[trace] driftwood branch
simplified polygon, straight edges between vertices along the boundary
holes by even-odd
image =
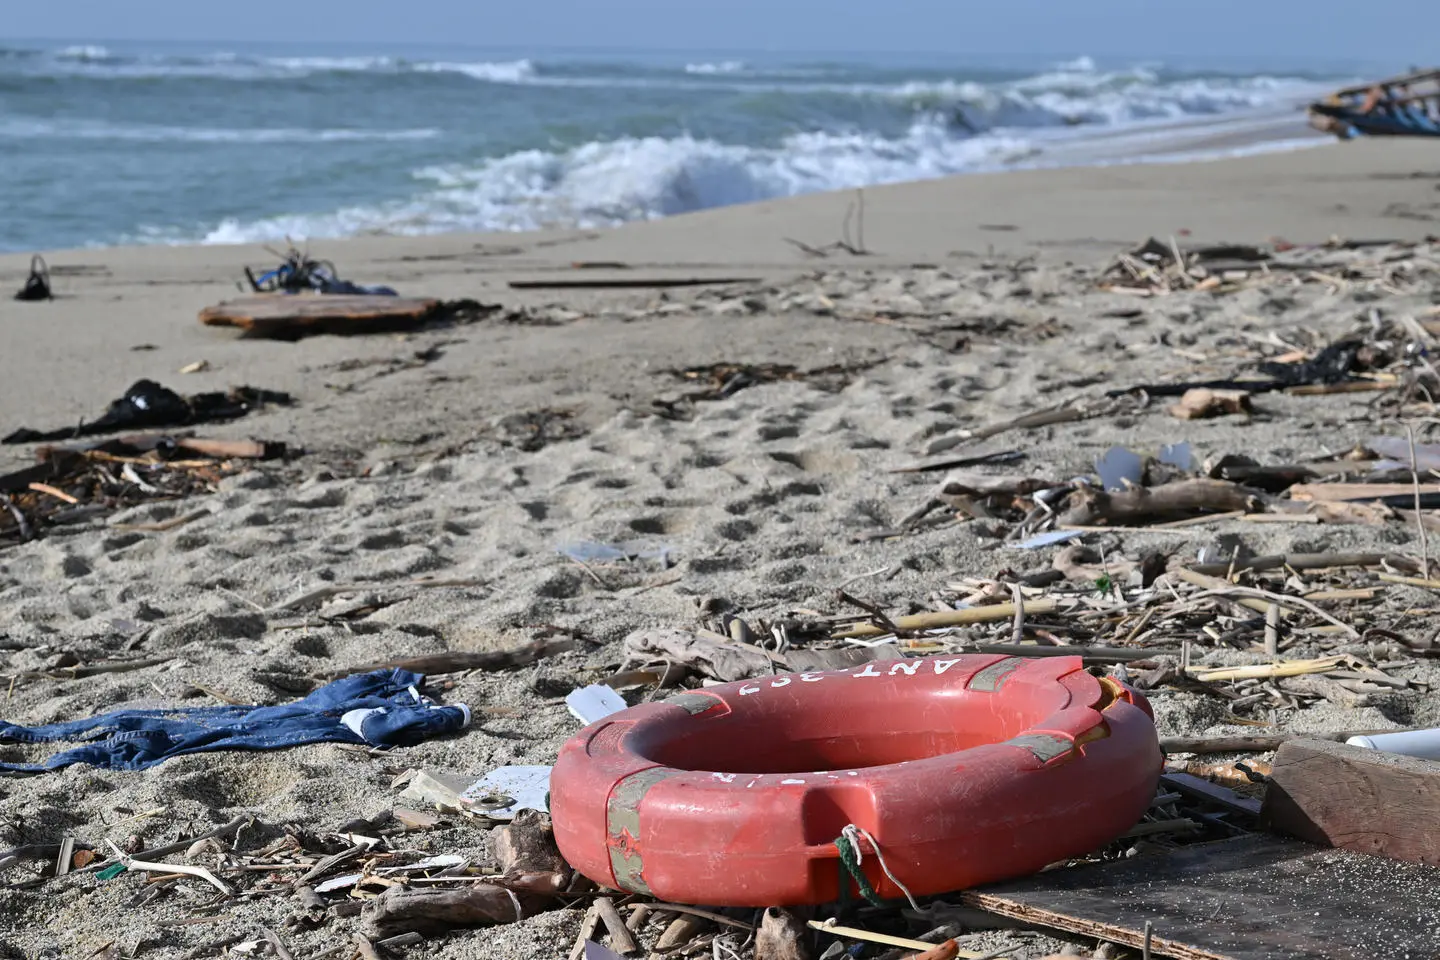
[[[1120,493],[1084,488],[1072,496],[1070,509],[1062,518],[1062,524],[1077,526],[1103,525],[1128,526],[1182,519],[1201,514],[1256,510],[1262,503],[1258,492],[1223,481],[1205,480],[1187,480],[1152,488],[1137,487]]]
[[[1423,728],[1395,728],[1355,730],[1326,733],[1290,733],[1243,736],[1190,738],[1186,737],[1161,738],[1160,743],[1163,752],[1170,754],[1263,753],[1277,750],[1284,743],[1298,739],[1325,740],[1343,742],[1354,736],[1371,736],[1390,733],[1411,732]]]
[[[566,890],[570,879],[570,868],[556,847],[549,816],[541,812],[527,809],[518,812],[511,823],[497,829],[494,833],[494,850],[502,869],[502,882],[513,889],[541,895],[552,896]]]
[[[423,934],[517,922],[526,915],[525,904],[514,892],[498,884],[476,883],[460,889],[419,889],[393,886],[378,898],[366,902],[361,914],[363,934],[373,939],[381,939],[400,934],[414,932]]]
[[[576,648],[577,642],[570,639],[539,640],[531,644],[507,651],[475,652],[452,652],[377,662],[323,673],[324,678],[336,678],[388,669],[403,669],[426,675],[435,675],[475,670],[492,671],[528,665],[552,655],[568,652]]]

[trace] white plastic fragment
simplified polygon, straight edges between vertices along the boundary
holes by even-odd
[[[592,685],[572,691],[566,698],[566,703],[571,713],[584,724],[588,725],[627,708],[626,702],[615,690],[607,685]]]
[[[392,867],[376,868],[371,872],[376,876],[390,876],[399,874],[420,873],[430,870],[438,870],[461,865],[465,862],[465,858],[456,854],[442,854],[423,859],[411,864]],[[364,879],[365,873],[350,873],[331,878],[315,886],[315,892],[324,894],[351,888]]]
[[[462,795],[469,808],[490,819],[501,820],[513,819],[517,812],[526,808],[548,813],[548,797],[551,767],[535,765],[499,766],[466,788]],[[510,801],[499,806],[493,805],[505,800]]]
[[[1429,729],[1425,730],[1410,731],[1351,737],[1346,741],[1348,745],[1425,759],[1440,759],[1440,729]]]
[[[1067,542],[1084,536],[1086,531],[1050,531],[1045,533],[1039,534],[1019,543],[1012,545],[1017,549],[1031,550]]]

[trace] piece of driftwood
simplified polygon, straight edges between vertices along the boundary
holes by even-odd
[[[627,955],[639,953],[641,949],[632,932],[627,926],[616,907],[613,898],[601,897],[595,900],[594,905],[601,921],[606,929],[611,947],[616,954]]]
[[[1370,729],[1325,733],[1287,733],[1244,736],[1200,737],[1173,737],[1161,738],[1160,743],[1163,752],[1201,754],[1224,753],[1260,753],[1276,751],[1287,742],[1300,739],[1312,739],[1343,742],[1353,736],[1370,736],[1388,733],[1405,732],[1420,728],[1391,728],[1387,729]]]
[[[1259,556],[1245,561],[1188,564],[1187,569],[1209,576],[1224,576],[1231,573],[1256,572],[1288,568],[1298,571],[1347,567],[1376,567],[1385,566],[1413,572],[1419,569],[1415,559],[1395,554],[1365,553],[1322,553],[1318,554],[1296,553],[1292,554]]]
[[[1269,789],[1261,812],[1262,824],[1275,831],[1316,844],[1431,865],[1440,865],[1440,834],[1434,827],[1440,812],[1440,762],[1405,756],[1325,740],[1298,739],[1282,744],[1274,760]]]
[[[307,590],[263,611],[268,616],[274,616],[314,604],[338,595],[369,590],[408,588],[430,589],[480,586],[486,581],[474,578],[431,578],[377,583],[333,583]]]
[[[473,883],[457,889],[390,887],[381,896],[366,902],[361,912],[362,930],[369,938],[378,939],[413,932],[424,934],[520,921],[527,912],[525,901],[501,884]]]
[[[715,679],[726,682],[745,679],[779,670],[798,672],[840,669],[878,660],[895,659],[901,654],[892,644],[878,647],[828,650],[791,650],[782,655],[767,652],[758,647],[724,640],[721,636],[669,629],[633,631],[625,640],[626,654],[639,659],[658,659],[687,664]]]
[[[990,438],[1017,429],[1030,429],[1082,420],[1098,415],[1110,406],[1098,408],[1066,405],[1024,415],[1009,421],[961,430],[935,438],[927,446],[926,451],[928,455],[938,454],[965,442],[972,442]]]
[[[219,459],[272,459],[284,456],[286,449],[285,443],[250,440],[228,440],[200,438],[187,433],[173,434],[141,434],[127,435],[87,444],[72,445],[43,444],[35,448],[36,459],[43,463],[69,456],[99,453],[117,456],[134,456],[154,452],[182,457],[186,453]]]
[[[514,280],[507,283],[510,288],[520,290],[580,289],[672,288],[710,285],[755,284],[760,282],[760,278],[752,277],[641,277]]]
[[[1016,611],[1013,603],[1000,603],[954,610],[924,613],[894,618],[895,625],[905,632],[921,631],[1013,619]],[[831,634],[836,639],[864,638],[884,635],[886,630],[873,624],[865,623],[840,628]],[[1041,598],[1024,602],[1026,615],[1049,614],[1060,608],[1057,600]]]
[[[1396,507],[1414,507],[1418,496],[1419,509],[1432,509],[1440,506],[1440,484],[1423,484],[1417,485],[1406,483],[1314,483],[1293,485],[1289,490],[1289,499],[1306,501],[1377,502]]]
[[[587,952],[587,946],[592,942],[591,938],[596,935],[601,925],[601,919],[598,905],[592,902],[582,919],[579,931],[568,956],[568,960],[583,960]]]
[[[254,818],[248,815],[235,818],[229,822],[198,835],[169,844],[141,851],[132,855],[135,860],[155,860],[187,850],[196,842],[207,839],[228,837],[233,838],[237,831],[254,822]],[[97,860],[83,868],[87,872],[97,871],[110,865],[115,861]]]
[[[765,910],[755,936],[754,960],[811,960],[812,954],[809,948],[807,927],[795,914],[788,910],[772,907]]]
[[[1162,853],[1094,865],[1048,871],[1025,879],[964,892],[959,897],[968,904],[1020,920],[1141,949],[1145,946],[1147,921],[1151,924],[1150,955],[1192,960],[1364,960],[1421,951],[1430,956],[1434,942],[1433,918],[1440,907],[1440,870],[1320,848],[1292,840],[1253,834],[1231,840],[1182,846]]]
[[[984,464],[1005,463],[1022,459],[1026,456],[1021,450],[1004,451],[963,456],[952,456],[921,461],[890,469],[888,472],[898,474],[907,473],[930,472],[951,469],[956,469]]]
[[[692,914],[682,913],[669,923],[656,942],[655,947],[656,951],[668,951],[689,943],[701,934],[708,924],[707,919]]]
[[[512,889],[552,896],[566,890],[572,872],[556,846],[549,815],[536,810],[523,809],[518,811],[511,822],[496,829],[492,834],[494,851],[502,870],[502,881]]]
[[[1026,495],[1055,485],[1053,482],[1023,475],[994,475],[963,471],[954,471],[946,476],[936,487],[933,495],[938,499],[965,497],[981,497]]]
[[[435,318],[441,305],[440,300],[425,298],[406,298],[376,295],[328,295],[303,294],[263,294],[226,301],[199,311],[200,323],[209,326],[240,328],[247,337],[292,340],[316,334],[353,334],[403,331],[416,328]]]
[[[492,671],[528,665],[550,656],[571,651],[577,647],[577,642],[570,639],[545,639],[507,651],[465,652],[460,651],[384,661],[331,671],[322,675],[328,678],[336,678],[388,669],[403,669],[427,675],[435,675],[475,670]]]
[[[1180,419],[1200,419],[1233,414],[1249,414],[1252,410],[1250,394],[1244,391],[1201,388],[1186,391],[1177,403],[1170,406],[1167,412]]]
[[[1207,480],[1186,480],[1151,488],[1140,487],[1118,492],[1084,488],[1072,495],[1069,509],[1061,518],[1061,524],[1072,526],[1127,526],[1181,519],[1204,514],[1254,511],[1262,505],[1257,491],[1223,481]]]

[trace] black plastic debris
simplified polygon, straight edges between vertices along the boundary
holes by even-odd
[[[48,266],[40,255],[36,254],[32,258],[29,275],[23,287],[14,296],[15,300],[33,302],[53,299]]]
[[[1342,340],[1328,345],[1312,358],[1300,363],[1285,363],[1263,362],[1258,365],[1259,372],[1273,378],[1285,386],[1295,386],[1317,384],[1334,384],[1350,380],[1352,372],[1361,367],[1360,356],[1366,345],[1359,340]]]
[[[237,419],[266,404],[290,405],[294,400],[289,394],[246,386],[236,387],[227,392],[210,392],[184,397],[161,385],[149,380],[139,380],[118,399],[112,401],[103,415],[95,420],[69,427],[44,431],[23,427],[0,439],[0,443],[11,444],[58,441],[107,433],[218,422]]]

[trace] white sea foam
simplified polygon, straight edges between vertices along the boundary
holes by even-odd
[[[110,52],[106,47],[97,45],[73,45],[56,51],[54,55],[56,59],[63,60],[85,62],[97,62],[104,61],[110,58]]]
[[[1231,119],[1136,125],[1128,129],[1129,149],[1107,149],[1105,136],[1076,137],[1066,129],[987,134],[959,139],[943,124],[918,120],[903,136],[888,138],[868,133],[802,133],[768,147],[734,145],[693,138],[622,138],[561,151],[529,150],[472,164],[458,163],[423,168],[413,174],[417,188],[411,197],[382,204],[355,206],[320,214],[296,214],[249,221],[227,220],[196,239],[209,243],[255,242],[282,238],[536,229],[559,226],[598,227],[799,194],[938,177],[962,172],[1081,163],[1113,164],[1146,159],[1191,159],[1305,147],[1321,141],[1303,136],[1304,125],[1275,111]],[[1254,141],[1218,150],[1196,146],[1224,134],[1250,134]]]
[[[691,138],[627,138],[589,144],[563,152],[529,150],[471,165],[455,164],[425,168],[414,173],[419,188],[412,198],[387,204],[354,207],[318,215],[283,216],[248,222],[228,220],[202,238],[211,243],[262,241],[288,235],[321,237],[373,233],[413,234],[457,230],[517,230],[559,226],[600,226],[667,216],[701,209],[866,184],[888,183],[1016,163],[1034,155],[1034,146],[1021,139],[999,136],[957,140],[934,124],[917,123],[904,137],[888,139],[869,134],[806,133],[796,135],[773,147],[747,147]]]
[[[440,73],[458,73],[484,82],[518,84],[534,80],[536,72],[533,62],[527,59],[513,61],[495,62],[442,62],[418,64],[415,69],[421,72]]]
[[[703,62],[687,64],[684,69],[686,73],[694,75],[711,75],[738,74],[746,71],[746,65],[743,61],[735,60],[728,60],[717,62]]]

